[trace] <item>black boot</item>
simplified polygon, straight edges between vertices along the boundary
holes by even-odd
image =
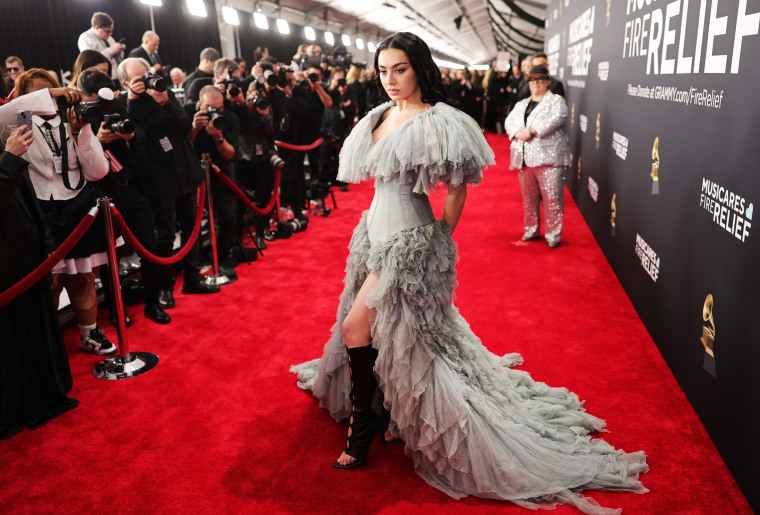
[[[351,394],[352,404],[352,412],[350,420],[350,434],[347,438],[347,446],[344,452],[356,460],[346,465],[342,465],[336,461],[332,466],[341,469],[350,469],[358,467],[365,462],[372,439],[382,429],[382,419],[379,415],[372,413],[372,400],[377,384],[373,369],[378,352],[369,345],[367,346],[348,349],[352,388]]]

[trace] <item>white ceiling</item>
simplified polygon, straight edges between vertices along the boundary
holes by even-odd
[[[526,53],[544,45],[525,39],[517,31],[543,42],[544,29],[523,19],[509,7],[505,0],[281,0],[280,6],[307,13],[306,18],[321,21],[327,7],[329,20],[343,26],[344,32],[372,34],[378,34],[382,37],[397,31],[413,32],[425,40],[434,52],[440,57],[466,64],[482,63],[496,57],[497,43],[494,34],[509,45],[514,53]],[[514,0],[515,4],[526,12],[542,20],[546,17],[546,7],[550,0]],[[464,16],[458,30],[455,25],[455,17]],[[505,33],[492,26],[490,15]],[[504,21],[497,15],[494,9],[503,16]],[[505,21],[513,27],[508,27]]]

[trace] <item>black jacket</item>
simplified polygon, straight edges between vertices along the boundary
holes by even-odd
[[[235,154],[230,160],[225,160],[221,155],[215,142],[204,128],[197,133],[193,142],[193,147],[197,159],[200,160],[202,153],[209,153],[212,162],[223,172],[229,176],[228,169],[230,163],[239,159],[239,146],[240,124],[237,116],[225,107],[222,113],[225,123],[225,127],[222,131],[224,138],[235,150]],[[186,104],[184,107],[186,114],[192,119],[197,110],[194,105]]]
[[[142,58],[146,60],[150,65],[156,64],[163,65],[163,62],[157,51],[154,55],[157,61],[156,63],[152,63],[149,55],[147,51],[141,46],[133,49],[129,52],[129,58]]]
[[[47,258],[48,253],[53,252],[56,246],[44,223],[34,190],[26,172],[27,162],[21,158],[4,151],[0,159],[0,292],[5,291],[32,271]]]
[[[204,173],[187,137],[192,130],[192,122],[172,93],[168,91],[169,101],[162,106],[146,94],[137,99],[127,99],[127,109],[131,119],[141,131],[140,137],[134,137],[132,146],[138,167],[138,177],[146,195],[165,198],[171,198],[191,193],[197,189],[204,180]]]

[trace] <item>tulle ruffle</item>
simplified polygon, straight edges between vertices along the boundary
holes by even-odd
[[[476,185],[482,181],[482,168],[495,163],[494,154],[484,138],[481,130],[471,117],[459,110],[441,102],[405,122],[395,129],[389,132],[375,144],[372,138],[372,132],[382,114],[396,103],[388,101],[369,112],[357,125],[346,140],[340,155],[338,180],[349,182],[360,182],[371,177],[381,180],[398,180],[405,183],[414,182],[413,192],[427,194],[430,188],[449,181],[456,186],[463,184]]]
[[[311,389],[320,402],[338,420],[350,414],[348,359],[339,329],[364,279],[370,272],[378,274],[379,280],[367,297],[367,305],[375,311],[372,324],[372,344],[378,351],[375,373],[388,410],[405,443],[406,454],[412,458],[416,472],[431,485],[456,498],[472,495],[509,500],[528,508],[549,508],[555,503],[571,503],[588,513],[616,513],[577,493],[586,489],[626,490],[641,493],[647,492],[637,477],[648,469],[644,452],[625,454],[600,439],[591,439],[589,433],[604,430],[604,421],[585,412],[577,396],[564,388],[553,388],[532,379],[528,373],[508,368],[522,363],[520,355],[497,356],[487,350],[452,303],[456,284],[456,246],[446,225],[440,221],[401,232],[371,248],[366,237],[366,221],[364,215],[351,240],[345,285],[335,326],[322,358],[293,367],[302,388]]]

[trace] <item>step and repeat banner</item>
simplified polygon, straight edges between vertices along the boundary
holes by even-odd
[[[757,510],[760,506],[760,469],[755,465],[760,459],[760,311],[760,221],[753,221],[755,206],[760,201],[760,0],[553,0],[547,11],[545,47],[552,75],[564,82],[569,115],[565,129],[570,137],[574,163],[566,182],[584,217],[644,323],[746,495]],[[594,284],[578,284],[579,290],[593,294]]]

